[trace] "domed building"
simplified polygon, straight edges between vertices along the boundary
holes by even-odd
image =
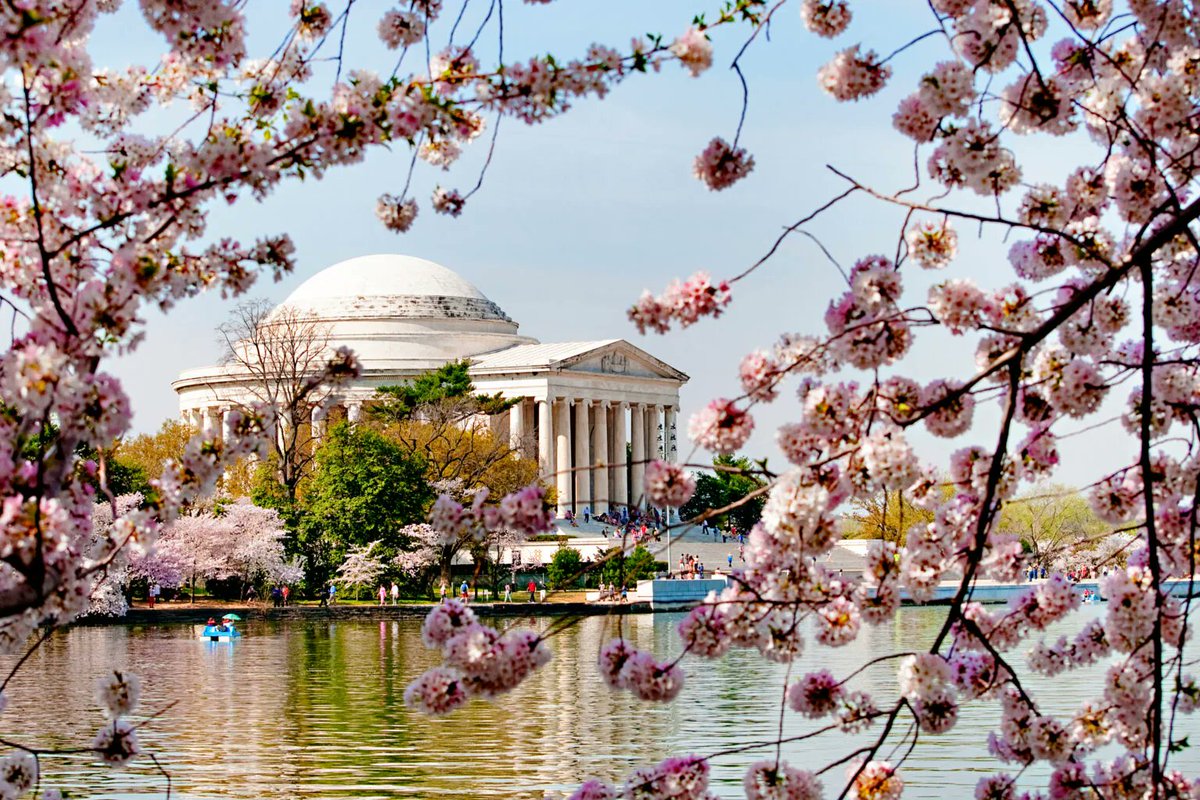
[[[316,439],[329,419],[342,417],[355,423],[379,386],[397,384],[456,359],[468,359],[476,390],[519,400],[510,410],[488,420],[492,430],[525,455],[538,458],[544,479],[556,485],[560,514],[589,508],[597,514],[639,499],[645,458],[675,459],[678,393],[688,376],[622,339],[545,343],[518,333],[519,325],[471,283],[447,267],[419,258],[399,255],[371,255],[340,262],[306,280],[268,316],[316,323],[329,349],[346,346],[355,351],[362,369],[360,378],[339,386],[312,408],[308,423]],[[244,365],[229,364],[187,370],[171,385],[178,394],[182,419],[209,432],[222,430],[225,413],[256,398],[254,373]],[[627,441],[634,462],[628,471],[624,466]]]

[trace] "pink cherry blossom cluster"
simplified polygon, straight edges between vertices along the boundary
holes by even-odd
[[[644,487],[646,501],[654,507],[681,507],[689,501],[697,488],[694,476],[678,464],[655,459],[645,464]]]
[[[708,790],[709,766],[705,759],[694,755],[668,758],[656,765],[635,770],[627,778],[623,787],[619,790],[611,785],[595,779],[586,782],[567,800],[616,800],[621,797],[627,800],[715,800],[716,796]]]
[[[720,137],[714,137],[706,147],[696,158],[693,165],[693,175],[713,191],[719,191],[728,188],[747,176],[755,166],[754,158],[745,149],[731,145]]]
[[[710,275],[702,271],[694,274],[685,282],[675,281],[670,284],[661,296],[655,297],[650,291],[645,291],[634,307],[629,310],[628,315],[642,334],[648,329],[664,334],[669,329],[671,322],[675,321],[682,327],[688,327],[706,316],[719,317],[731,299],[729,283],[722,281],[714,284]]]
[[[655,702],[668,702],[673,701],[684,686],[684,673],[677,663],[658,661],[651,652],[634,649],[625,639],[614,639],[602,647],[598,659],[600,674],[605,683],[614,689],[627,689],[641,700]]]
[[[849,25],[853,15],[846,0],[804,0],[801,4],[800,12],[802,20],[809,31],[825,38],[833,38],[844,32]]]
[[[405,704],[426,714],[439,715],[448,713],[476,697],[488,699],[512,690],[537,669],[550,661],[551,655],[541,638],[534,632],[515,630],[501,634],[493,628],[481,624],[472,610],[458,600],[451,599],[434,608],[427,617],[422,627],[422,640],[427,647],[441,650],[446,663],[428,670],[410,683],[404,694]]]
[[[96,680],[96,700],[105,716],[109,719],[94,738],[91,748],[100,760],[114,766],[123,766],[142,752],[137,733],[137,727],[125,717],[136,709],[140,699],[141,683],[137,676],[119,671],[114,671]]]
[[[514,530],[528,536],[540,534],[553,529],[554,513],[546,502],[544,487],[530,485],[503,497],[498,504],[486,504],[491,492],[485,487],[474,494],[471,506],[465,507],[448,494],[439,495],[430,512],[429,523],[443,542],[452,543],[470,535],[480,541],[488,534],[504,530]]]
[[[713,60],[713,48],[703,30],[695,27],[691,27],[673,41],[670,47],[670,51],[693,76],[697,77],[712,66]]]

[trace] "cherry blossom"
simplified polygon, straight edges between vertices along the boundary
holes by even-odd
[[[673,41],[669,49],[691,73],[693,77],[697,77],[713,65],[713,49],[704,32],[696,27],[691,27]]]
[[[693,175],[707,185],[710,190],[719,191],[727,188],[745,177],[753,170],[755,163],[753,156],[749,155],[745,149],[731,145],[719,137],[714,137],[702,152],[696,157],[693,167]]]
[[[744,410],[738,408],[732,401],[722,398],[718,398],[710,403],[705,409],[693,415],[689,420],[688,429],[689,436],[700,446],[719,453],[731,453],[737,451],[748,438],[754,427],[753,418]]]
[[[882,89],[891,74],[891,68],[880,63],[878,55],[872,50],[860,55],[860,47],[855,45],[838,53],[836,57],[819,71],[818,78],[822,87],[838,101],[858,100],[876,93]]]
[[[646,464],[644,480],[646,500],[655,507],[681,507],[691,499],[696,487],[695,478],[680,465],[655,459]]]

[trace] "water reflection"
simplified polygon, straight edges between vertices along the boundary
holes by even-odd
[[[145,745],[163,758],[181,798],[319,798],[448,797],[541,798],[547,791],[566,790],[590,774],[615,780],[632,768],[680,752],[712,752],[774,739],[785,668],[740,651],[718,661],[687,660],[688,684],[675,704],[650,707],[603,687],[595,672],[595,654],[621,623],[615,618],[589,618],[554,639],[555,660],[519,690],[491,704],[477,703],[448,718],[430,719],[409,713],[402,700],[406,682],[438,659],[420,645],[419,621],[248,623],[244,638],[231,644],[198,641],[191,626],[79,628],[55,637],[33,658],[11,689],[9,710],[0,718],[6,737],[26,740],[35,733],[45,747],[74,746],[91,737],[102,721],[91,692],[95,678],[113,666],[143,675],[145,709],[171,708],[142,732]],[[950,735],[922,738],[907,768],[908,797],[971,796],[979,774],[993,767],[983,743],[998,714],[985,706],[967,706]],[[865,629],[859,640],[842,649],[806,652],[795,671],[827,666],[842,675],[879,654],[928,646],[943,619],[940,609],[904,609],[893,625]],[[82,797],[125,798],[162,794],[165,779],[147,763],[119,772],[93,766],[82,756],[46,762],[51,783]],[[1048,711],[1065,714],[1096,689],[1102,666],[1031,686]],[[638,646],[666,655],[679,653],[675,615],[626,617],[623,630]],[[797,766],[814,768],[849,751],[847,740],[837,736],[784,745],[784,757]],[[758,753],[717,758],[713,778],[721,797],[739,797],[742,770]],[[856,685],[887,699],[895,690],[895,663],[889,662],[863,672]],[[816,725],[790,714],[784,718],[784,736],[800,735]],[[1195,775],[1200,759],[1186,751],[1174,766]],[[1098,609],[1087,609],[1064,629],[1076,628]],[[526,624],[543,629],[551,621],[533,619]]]

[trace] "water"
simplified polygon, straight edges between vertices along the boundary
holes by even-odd
[[[620,779],[628,770],[680,752],[710,753],[775,739],[786,668],[740,651],[718,661],[685,659],[689,682],[674,704],[652,707],[605,688],[595,672],[595,653],[615,632],[617,618],[591,617],[553,639],[554,660],[517,691],[492,703],[476,702],[448,718],[432,719],[408,712],[402,701],[406,682],[439,659],[420,644],[419,621],[349,622],[246,622],[245,637],[231,644],[199,642],[192,626],[119,626],[78,628],[57,635],[33,657],[10,687],[10,706],[0,719],[0,738],[65,749],[89,742],[103,720],[91,694],[95,678],[114,666],[143,676],[143,714],[163,712],[141,731],[144,747],[158,756],[172,780],[173,798],[541,798],[548,792],[569,791],[586,776]],[[906,797],[971,797],[978,777],[996,769],[986,752],[986,735],[998,717],[993,707],[968,705],[954,730],[939,737],[922,736],[905,767]],[[795,672],[826,666],[842,676],[872,657],[929,643],[942,621],[943,609],[905,608],[892,625],[865,629],[857,642],[838,650],[811,648],[794,668]],[[44,759],[47,783],[91,799],[163,796],[167,780],[147,759],[136,761],[123,771],[93,765],[87,755]],[[1097,692],[1102,666],[1029,685],[1045,711],[1063,715]],[[653,647],[662,657],[681,649],[674,630],[679,614],[626,617],[626,633],[639,647]],[[834,734],[783,746],[784,759],[801,768],[816,769],[854,749],[846,737]],[[721,797],[741,797],[740,780],[747,764],[774,753],[767,748],[714,760],[713,787]],[[865,672],[855,683],[885,700],[895,692],[895,662],[886,662]],[[784,718],[784,736],[798,735],[818,726],[789,712]],[[1200,767],[1200,757],[1186,750],[1171,764],[1194,776]],[[1055,633],[1071,631],[1102,609],[1086,608]],[[840,766],[826,776],[827,790],[844,779]],[[542,629],[554,621],[529,619],[524,624]],[[1030,769],[1026,777],[1044,778],[1046,770]],[[896,741],[907,726],[897,725]]]

